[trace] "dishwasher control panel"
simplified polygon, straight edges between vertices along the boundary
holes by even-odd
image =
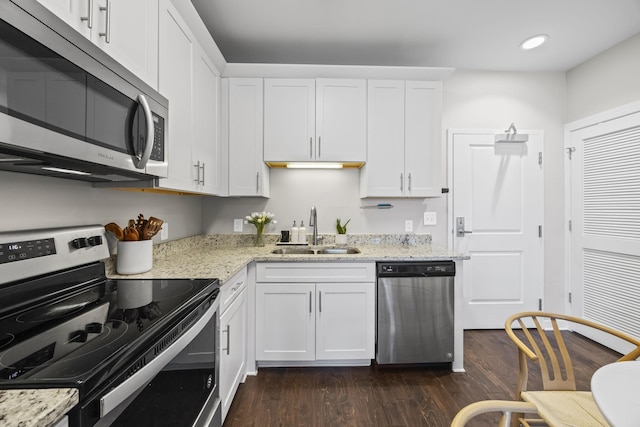
[[[455,276],[455,263],[452,261],[425,261],[423,262],[385,262],[377,264],[377,269],[378,277],[411,277],[434,276]]]

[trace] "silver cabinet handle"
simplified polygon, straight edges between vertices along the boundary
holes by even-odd
[[[87,21],[87,26],[89,29],[93,28],[93,0],[88,0],[87,3],[87,16],[84,16],[80,18],[82,22]]]
[[[321,137],[318,137],[318,141],[317,154],[317,158],[320,159],[321,155]]]
[[[409,173],[408,176],[408,190],[410,193],[411,189],[411,173]]]
[[[151,110],[144,95],[139,94],[137,98],[138,104],[143,110],[146,122],[145,137],[145,146],[143,151],[141,154],[135,153],[132,158],[134,165],[137,169],[144,169],[150,157],[154,142],[154,124]]]
[[[403,191],[404,186],[403,177],[403,173],[401,173],[400,176],[400,190]]]
[[[310,158],[313,159],[313,140],[312,142],[313,138],[311,136],[310,139]]]
[[[202,171],[202,178],[200,182],[199,183],[203,185],[205,185],[205,163],[203,162],[201,167]]]
[[[224,348],[221,350],[226,351],[227,356],[228,355],[230,354],[230,325],[227,325],[226,330],[222,331],[225,332],[227,335],[227,341],[226,348]]]
[[[319,296],[319,311],[321,314],[322,310],[322,304],[321,291],[318,292]]]
[[[196,184],[200,184],[200,161],[198,161],[195,165],[194,163],[194,168],[196,168],[196,179],[194,179],[194,181]]]
[[[312,293],[310,290],[309,295],[309,313],[312,313]]]
[[[259,186],[260,181],[259,174],[261,173],[257,172],[256,173],[256,193],[259,193],[260,184]]]
[[[110,43],[110,36],[111,30],[110,32],[111,12],[111,0],[107,0],[106,5],[105,7],[101,6],[100,5],[99,10],[103,12],[106,12],[105,21],[105,32],[101,33],[100,32],[98,36],[105,37],[105,41],[106,43]]]

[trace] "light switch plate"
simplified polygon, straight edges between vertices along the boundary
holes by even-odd
[[[165,221],[162,225],[160,232],[160,239],[163,240],[167,240],[169,236],[168,229],[168,223],[166,222]]]
[[[436,212],[424,212],[424,216],[423,223],[425,225],[436,225],[437,221],[437,216]]]
[[[233,227],[234,232],[242,232],[243,230],[243,220],[241,219],[234,219],[234,229]]]
[[[406,220],[405,223],[405,232],[412,232],[413,230],[413,221],[411,220]]]

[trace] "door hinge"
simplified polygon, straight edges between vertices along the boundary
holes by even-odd
[[[542,165],[543,161],[543,159],[542,152],[539,152],[538,159],[539,166],[540,165]]]
[[[568,230],[571,231],[572,231],[572,220],[569,220],[568,223]]]
[[[569,147],[567,148],[566,148],[568,155],[569,160],[572,160],[572,153],[576,151],[576,148],[574,147]]]
[[[570,291],[568,295],[569,303],[572,303],[572,294]]]
[[[539,225],[538,228],[538,237],[542,237],[542,225]]]
[[[542,299],[539,299],[538,304],[538,310],[541,311],[542,311]]]

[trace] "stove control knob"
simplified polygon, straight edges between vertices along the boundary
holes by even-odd
[[[83,343],[87,341],[88,335],[87,331],[83,330],[78,330],[70,333],[69,338],[69,342],[72,342]]]
[[[102,236],[101,236],[97,235],[99,236],[94,236],[90,237],[87,239],[89,246],[97,246],[102,244],[103,242]]]
[[[71,241],[72,246],[77,249],[83,248],[88,246],[88,242],[86,238],[77,238]]]
[[[85,328],[86,332],[90,333],[94,333],[98,334],[102,332],[103,326],[102,324],[97,322],[93,322],[86,325]]]

